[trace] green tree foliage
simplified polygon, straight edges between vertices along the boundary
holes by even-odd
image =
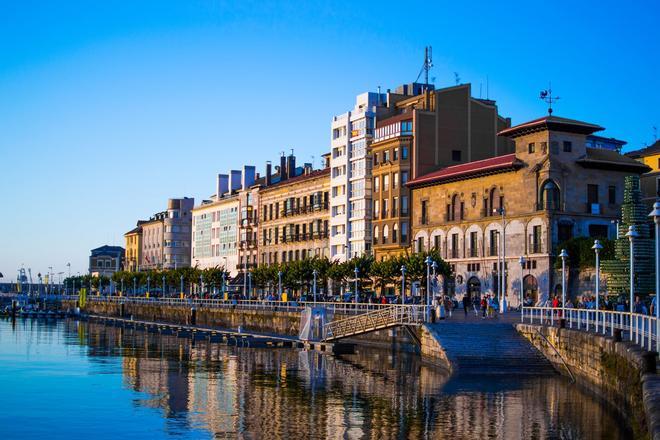
[[[562,249],[566,249],[568,254],[567,265],[572,268],[577,268],[582,269],[595,267],[595,253],[592,247],[594,243],[594,239],[589,237],[575,237],[560,243],[557,247],[556,252],[557,256]],[[600,239],[603,248],[600,252],[600,261],[609,260],[614,259],[614,240]],[[555,263],[555,268],[560,269],[562,264],[561,258],[556,258]]]

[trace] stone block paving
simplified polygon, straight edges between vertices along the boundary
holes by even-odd
[[[430,332],[444,350],[456,374],[485,374],[489,375],[502,374],[546,375],[556,373],[550,362],[527,340],[516,331],[514,324],[520,322],[520,315],[513,312],[494,318],[487,318],[475,317],[473,312],[466,317],[461,313],[427,326]]]

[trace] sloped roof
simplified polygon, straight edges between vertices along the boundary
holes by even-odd
[[[482,175],[514,170],[522,167],[523,163],[513,153],[482,160],[451,166],[426,174],[408,182],[408,187],[416,187],[447,182],[450,181],[461,180]]]
[[[651,155],[660,154],[660,140],[658,140],[650,146],[637,150],[626,153],[625,155],[631,158],[638,158],[645,157]]]
[[[628,171],[642,173],[651,171],[651,168],[646,165],[616,151],[598,148],[586,148],[586,155],[579,158],[576,162],[577,163],[588,168],[611,169],[622,171]]]
[[[498,133],[499,136],[504,136],[513,138],[530,133],[547,130],[561,131],[566,132],[582,134],[591,134],[595,132],[605,130],[601,126],[581,121],[549,115],[537,119],[505,129]]]
[[[264,187],[261,191],[267,191],[273,188],[280,187],[285,185],[294,184],[331,174],[330,173],[330,168],[323,168],[325,169],[316,170],[311,172],[307,174],[302,174],[298,176],[290,178],[273,183],[269,186]]]

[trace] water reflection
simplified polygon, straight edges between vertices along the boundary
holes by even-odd
[[[625,438],[629,433],[618,424],[616,416],[597,400],[583,393],[560,377],[542,378],[489,377],[449,379],[438,370],[421,364],[418,356],[379,349],[362,349],[356,354],[336,357],[288,349],[245,349],[93,324],[70,321],[47,323],[25,320],[11,330],[7,321],[0,322],[0,361],[7,344],[19,353],[35,353],[35,347],[61,345],[74,354],[72,363],[79,359],[92,364],[91,374],[120,374],[124,388],[132,390],[130,397],[135,410],[147,410],[160,414],[163,424],[150,432],[152,437],[246,438],[250,439],[273,438],[289,439],[308,438],[567,438]],[[124,428],[130,433],[133,425]]]

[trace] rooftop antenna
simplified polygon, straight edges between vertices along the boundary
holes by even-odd
[[[456,85],[459,85],[460,81],[460,77],[458,73],[459,72],[454,72],[455,80]]]
[[[487,75],[486,82],[486,95],[487,95],[486,99],[489,100],[489,78]]]
[[[315,155],[311,155],[312,167],[313,170],[315,167]]]
[[[657,142],[657,126],[653,126],[652,129],[653,129],[654,143]]]
[[[552,105],[554,103],[560,99],[560,97],[558,96],[553,96],[552,94],[551,83],[549,83],[549,86],[547,90],[541,90],[539,98],[548,104],[548,114],[551,116],[553,112]]]
[[[428,91],[429,81],[429,70],[433,67],[432,58],[432,46],[425,46],[425,59],[421,70],[415,82],[418,82],[423,72],[425,76],[425,87]]]
[[[482,99],[482,89],[483,83],[480,83],[479,86],[479,99]]]

